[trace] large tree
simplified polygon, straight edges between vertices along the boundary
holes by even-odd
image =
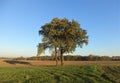
[[[61,65],[63,65],[63,59],[64,61],[63,54],[65,53],[69,53],[74,52],[76,47],[82,47],[84,43],[85,44],[87,45],[88,44],[88,40],[87,31],[81,28],[79,23],[78,22],[74,20],[70,21],[68,19],[64,18],[64,19],[55,18],[49,23],[45,23],[47,24],[43,25],[39,31],[39,34],[43,36],[42,42],[44,42],[39,45],[42,45],[37,47],[40,48],[42,47],[43,49],[44,47],[47,48],[54,48],[55,50],[55,54],[57,49],[58,49],[60,53],[61,61]]]

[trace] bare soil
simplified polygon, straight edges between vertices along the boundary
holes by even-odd
[[[20,60],[6,59],[0,59],[0,66],[52,66],[56,65],[56,62],[54,61],[46,61],[32,60]],[[64,65],[80,65],[78,66],[83,65],[91,65],[95,64],[100,65],[113,65],[120,66],[120,61],[64,61]],[[59,64],[60,66],[60,62],[59,60]]]

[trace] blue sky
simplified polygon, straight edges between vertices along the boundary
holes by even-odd
[[[120,5],[120,1],[118,0],[0,0],[0,57],[14,57],[23,56],[27,57],[36,56],[37,51],[37,47],[36,47],[39,42],[41,42],[41,38],[38,34],[38,29],[39,31],[40,27],[46,23],[51,21],[54,17],[63,18],[67,18],[70,20],[74,19],[80,23],[82,28],[87,30],[88,31],[89,39],[89,43],[87,46],[83,46],[83,48],[77,48],[74,54],[86,55],[93,54],[98,55],[119,56],[120,54]],[[49,51],[45,54],[50,54]]]

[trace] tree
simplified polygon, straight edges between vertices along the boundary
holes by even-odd
[[[63,65],[64,58],[63,55],[65,53],[70,53],[74,52],[76,47],[81,47],[82,49],[83,44],[87,44],[86,45],[88,44],[88,40],[87,31],[81,28],[79,23],[78,22],[73,20],[71,21],[67,20],[69,19],[64,18],[64,19],[55,18],[49,23],[47,23],[41,27],[41,30],[39,30],[39,34],[43,36],[42,42],[47,45],[45,46],[48,48],[54,48],[56,52],[57,48],[58,49],[60,53],[61,61],[61,65]]]

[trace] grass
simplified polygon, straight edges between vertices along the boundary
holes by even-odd
[[[106,66],[90,65],[87,65],[83,66],[56,66],[38,66],[22,67],[0,67],[0,83],[120,83],[120,66]]]

